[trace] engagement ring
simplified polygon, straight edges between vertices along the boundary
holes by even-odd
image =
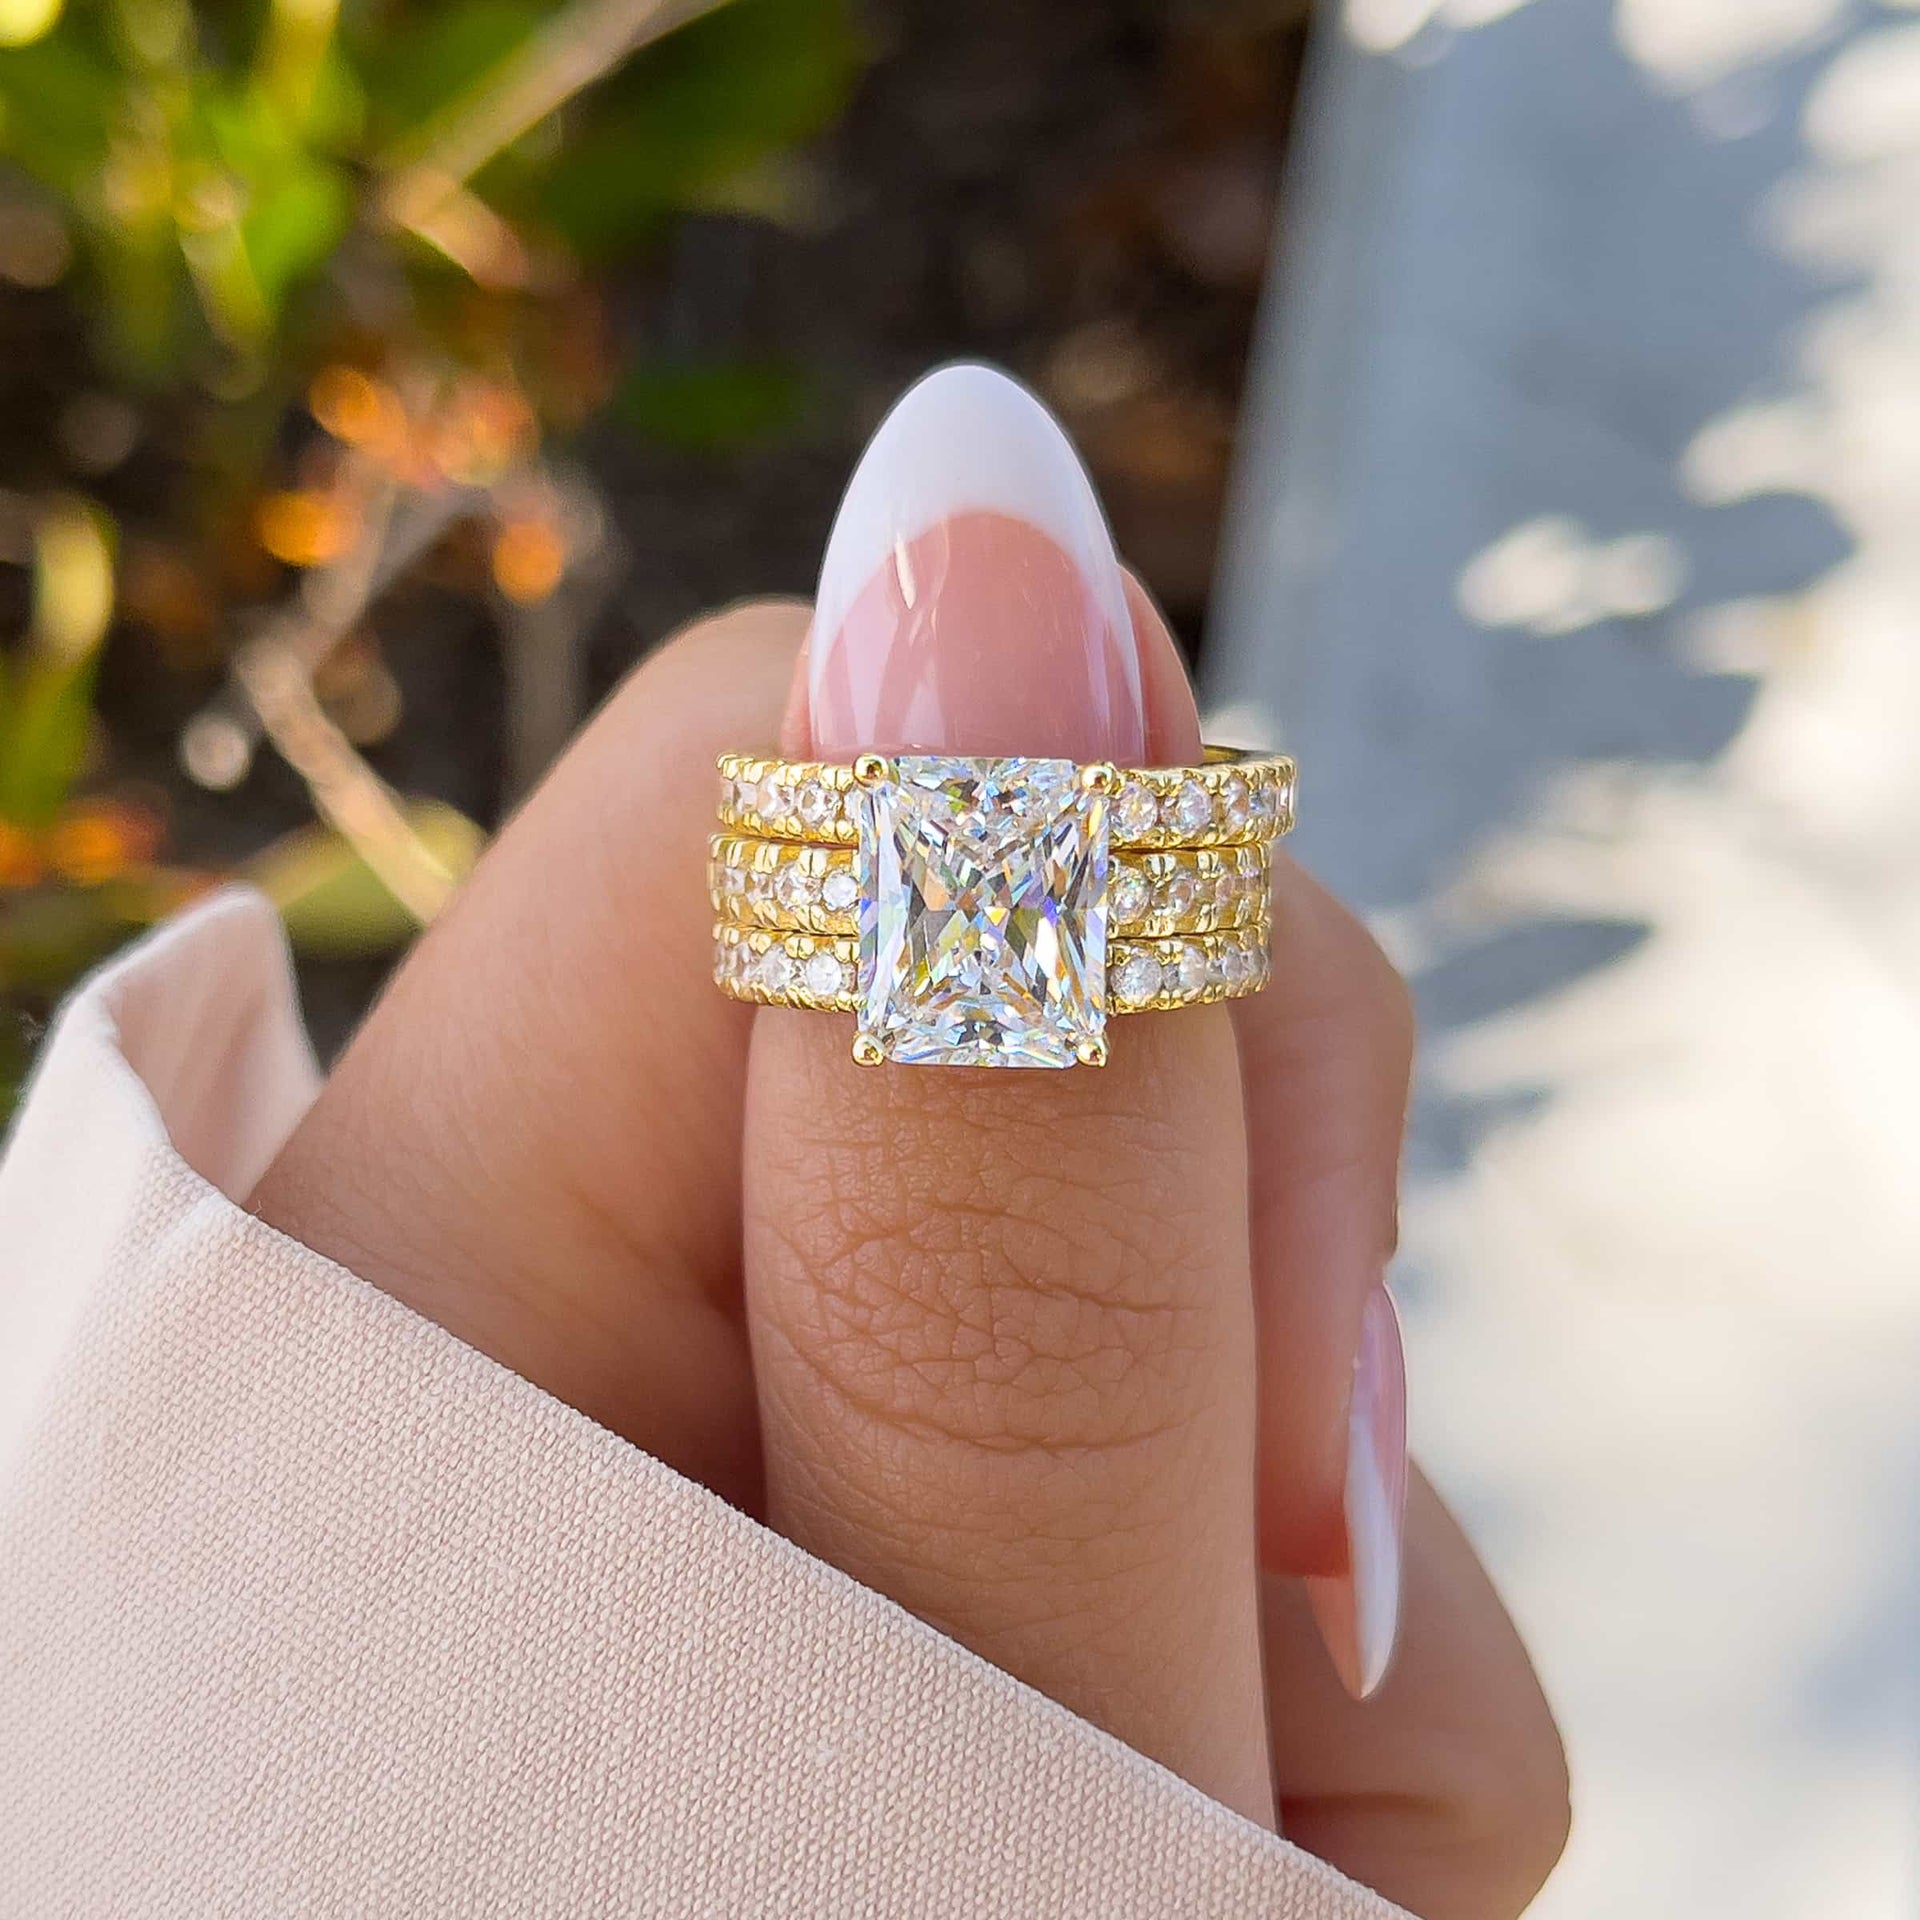
[[[718,985],[739,1000],[856,1015],[853,1057],[863,1064],[1043,1067],[1105,1064],[1108,1014],[1184,1007],[1258,992],[1270,973],[1272,843],[1294,824],[1294,763],[1284,757],[1208,747],[1203,767],[1129,770],[1048,758],[864,754],[851,765],[722,755],[721,832],[710,842]]]

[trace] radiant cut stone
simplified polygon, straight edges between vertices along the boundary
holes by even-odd
[[[1077,1047],[1103,1036],[1106,1014],[1108,826],[1106,797],[1082,784],[1074,762],[1053,759],[908,756],[896,760],[894,776],[858,795],[862,889],[860,920],[861,1025],[894,1061],[917,1064],[1059,1067],[1074,1065]]]

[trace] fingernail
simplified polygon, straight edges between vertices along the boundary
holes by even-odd
[[[877,430],[849,483],[823,559],[809,652],[808,695],[813,748],[830,759],[865,750],[1029,754],[1138,762],[1146,752],[1141,674],[1119,566],[1097,497],[1070,441],[1044,405],[1016,381],[986,366],[963,364],[937,370],[908,391]]]
[[[1384,1286],[1375,1286],[1365,1301],[1351,1397],[1344,1511],[1349,1567],[1344,1575],[1310,1579],[1307,1584],[1316,1619],[1342,1683],[1356,1699],[1366,1699],[1379,1687],[1388,1667],[1398,1631],[1402,1577],[1403,1523],[1407,1481],[1406,1387],[1403,1345],[1396,1309]]]

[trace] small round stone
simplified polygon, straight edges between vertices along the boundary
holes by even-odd
[[[1121,836],[1136,840],[1152,832],[1158,821],[1158,808],[1154,795],[1144,783],[1135,780],[1126,782],[1113,804],[1114,823]]]
[[[1223,983],[1234,990],[1240,987],[1250,978],[1253,966],[1253,957],[1246,948],[1237,943],[1225,948],[1218,960],[1218,970]]]
[[[775,821],[786,819],[793,812],[794,796],[791,786],[774,776],[770,775],[759,784],[757,809],[764,820]]]
[[[1221,810],[1227,826],[1234,831],[1242,831],[1248,826],[1251,817],[1252,797],[1246,782],[1237,774],[1232,774],[1223,784],[1221,792]]]
[[[805,962],[802,977],[809,994],[821,999],[831,999],[841,992],[844,982],[844,965],[833,952],[823,949],[816,949]]]
[[[1161,989],[1162,971],[1159,961],[1149,952],[1137,952],[1127,956],[1115,971],[1113,983],[1116,992],[1123,1001],[1132,1005],[1142,1005],[1152,1000]]]
[[[738,895],[745,891],[748,876],[740,867],[729,865],[724,865],[719,868],[718,877],[719,890],[726,895]]]
[[[839,867],[828,872],[823,882],[821,895],[824,906],[835,912],[850,912],[859,901],[859,883],[854,873],[849,868]]]
[[[1277,815],[1277,789],[1269,780],[1260,780],[1254,786],[1251,793],[1251,816],[1258,822],[1271,822]]]
[[[1167,821],[1174,829],[1185,835],[1199,834],[1213,824],[1213,805],[1211,797],[1200,781],[1188,778],[1166,804]]]
[[[1163,909],[1171,914],[1184,916],[1193,910],[1199,898],[1200,883],[1196,874],[1189,869],[1181,868],[1166,876],[1161,889]]]
[[[781,993],[789,989],[793,981],[794,969],[792,957],[783,946],[773,946],[763,955],[758,963],[757,976],[760,986],[768,992]]]
[[[819,881],[800,861],[792,861],[782,866],[777,875],[775,886],[776,897],[783,906],[795,911],[809,908],[818,897]]]
[[[815,778],[806,782],[800,790],[797,802],[800,818],[810,829],[823,830],[833,823],[839,811],[839,799],[837,794],[821,780]]]
[[[1197,996],[1208,982],[1208,957],[1204,949],[1195,943],[1182,946],[1175,963],[1175,977],[1179,991],[1186,996]]]
[[[1152,897],[1152,886],[1148,875],[1137,868],[1127,868],[1119,871],[1112,885],[1109,907],[1112,916],[1123,922],[1137,921],[1148,911]]]

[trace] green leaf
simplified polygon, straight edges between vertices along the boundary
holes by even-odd
[[[330,828],[318,825],[300,829],[269,846],[249,862],[242,875],[261,888],[279,909],[291,940],[300,951],[318,956],[340,958],[380,953],[404,944],[418,932],[418,924],[345,840]],[[437,801],[413,801],[406,806],[409,823],[435,858],[458,879],[470,870],[486,840],[483,830],[456,809]]]
[[[47,827],[57,817],[85,757],[92,723],[91,704],[95,661],[91,655],[77,661],[46,659],[33,662],[20,674],[9,704],[4,735],[0,737],[0,817],[29,830]]]
[[[651,361],[636,367],[623,382],[616,404],[627,423],[650,438],[683,451],[712,454],[725,453],[792,431],[805,416],[810,395],[806,382],[793,367],[779,362],[713,361]]]
[[[578,119],[534,203],[539,214],[584,252],[602,252],[628,243],[664,212],[713,196],[729,178],[756,165],[773,152],[819,133],[838,114],[865,60],[846,0],[735,0],[649,47],[583,102]]]
[[[0,51],[0,149],[32,176],[73,204],[95,179],[106,154],[111,122],[121,100],[122,78],[115,68],[65,30],[31,46]]]
[[[461,95],[523,43],[554,9],[536,0],[463,0],[463,4],[427,10],[424,16],[361,40],[357,47],[359,74],[386,138],[410,132]]]
[[[241,226],[254,275],[268,308],[277,314],[291,288],[321,268],[347,231],[354,213],[351,193],[343,176],[333,167],[315,161],[288,172],[258,197]]]

